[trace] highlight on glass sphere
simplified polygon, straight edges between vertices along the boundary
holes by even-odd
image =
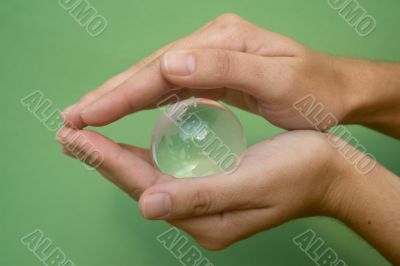
[[[153,131],[151,150],[154,165],[161,171],[166,174],[179,178],[207,176],[224,172],[232,172],[237,166],[239,157],[246,148],[246,144],[242,126],[236,116],[226,106],[219,102],[208,99],[193,97],[179,102],[176,97],[174,102],[161,107],[163,112]]]

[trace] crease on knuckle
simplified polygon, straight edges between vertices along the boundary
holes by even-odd
[[[196,190],[193,196],[193,201],[192,205],[193,211],[196,215],[200,215],[205,214],[209,212],[211,208],[211,198],[209,194],[209,193],[203,191],[197,190]]]
[[[234,67],[234,60],[230,53],[227,52],[222,50],[216,50],[214,58],[215,58],[215,62],[216,68],[213,74],[215,78],[225,78],[230,77],[232,70]]]

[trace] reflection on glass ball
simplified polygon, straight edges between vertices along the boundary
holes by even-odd
[[[173,103],[162,107],[163,112],[153,131],[153,135],[151,147],[152,156],[155,166],[164,173],[180,178],[185,177],[206,176],[234,170],[237,165],[241,153],[246,149],[246,145],[243,130],[239,121],[232,112],[222,104],[212,100],[200,98],[191,98],[186,100]]]

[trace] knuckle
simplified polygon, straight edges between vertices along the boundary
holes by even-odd
[[[224,30],[220,36],[220,43],[222,47],[224,47],[229,50],[239,50],[241,49],[244,38],[243,37],[244,34],[242,28],[238,28],[232,27],[229,29]]]
[[[238,45],[240,44],[243,39],[244,32],[246,28],[247,23],[239,16],[235,14],[224,14],[216,19],[214,24],[214,28],[217,34],[218,38],[218,42],[224,47],[233,50],[238,49]]]
[[[217,22],[221,22],[221,23],[230,25],[233,24],[239,24],[243,22],[244,21],[239,15],[232,13],[226,13],[224,14],[223,14],[216,19]]]
[[[215,60],[215,64],[216,68],[214,72],[214,76],[217,78],[221,78],[230,76],[231,72],[234,67],[234,59],[232,55],[228,52],[221,50],[216,50],[214,55],[213,57]]]
[[[200,215],[208,213],[211,207],[211,203],[212,201],[209,193],[208,193],[204,191],[196,190],[194,193],[193,197],[192,206],[193,211],[196,215]]]

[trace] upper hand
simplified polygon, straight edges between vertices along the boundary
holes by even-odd
[[[235,15],[228,14],[220,17],[188,36],[166,46],[85,96],[75,105],[65,111],[64,118],[68,125],[81,128],[87,125],[96,126],[106,125],[126,115],[144,108],[152,107],[167,94],[179,90],[182,98],[190,96],[197,96],[222,100],[238,107],[261,115],[276,125],[288,129],[299,129],[312,128],[314,127],[293,108],[294,103],[310,93],[320,102],[325,105],[326,112],[332,112],[339,123],[351,113],[352,105],[349,89],[345,80],[346,75],[342,72],[338,62],[335,58],[312,51],[286,37],[258,27]]]

